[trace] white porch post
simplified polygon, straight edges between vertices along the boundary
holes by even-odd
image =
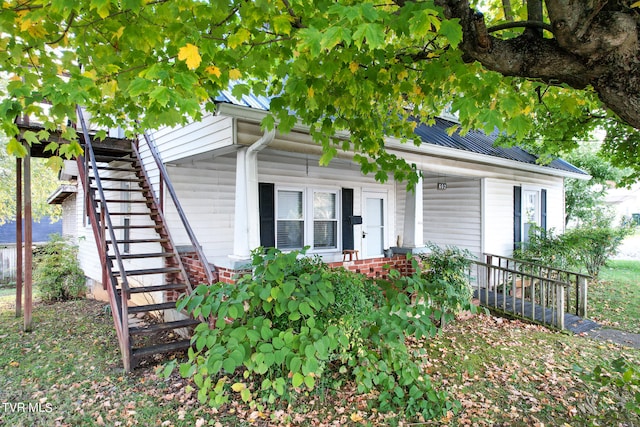
[[[260,228],[258,182],[258,163],[257,158],[258,152],[265,148],[275,138],[275,130],[267,131],[262,137],[251,146],[239,148],[237,152],[236,167],[235,217],[234,222],[234,248],[232,258],[249,259],[251,250],[260,246]]]
[[[404,233],[402,246],[408,248],[419,248],[424,246],[423,219],[423,182],[422,177],[420,177],[414,188],[414,191],[408,191],[406,195],[405,204]]]
[[[235,203],[234,234],[233,257],[241,259],[249,259],[251,249],[259,246],[259,238],[257,244],[255,241],[258,234],[259,221],[258,214],[257,157],[248,152],[248,147],[242,147],[237,151],[236,166],[236,180]]]

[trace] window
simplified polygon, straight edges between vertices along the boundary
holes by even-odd
[[[314,238],[313,247],[317,249],[322,249],[337,248],[337,212],[336,193],[322,192],[314,192],[313,201],[313,210],[314,214],[313,229],[313,234]]]
[[[547,189],[529,188],[514,185],[514,249],[518,249],[529,241],[530,232],[534,225],[546,230],[547,228]]]
[[[303,191],[278,190],[277,195],[277,202],[276,241],[276,246],[281,249],[295,249],[304,247],[304,228],[303,205]]]
[[[286,250],[297,249],[308,246],[315,250],[324,250],[337,249],[339,244],[339,217],[338,192],[324,190],[276,189],[276,200],[275,243],[277,248]]]
[[[523,236],[523,240],[525,243],[529,242],[531,229],[535,226],[540,226],[540,214],[539,191],[535,190],[523,190],[523,209],[522,216]]]

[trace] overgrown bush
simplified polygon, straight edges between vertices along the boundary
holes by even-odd
[[[426,292],[434,306],[442,312],[442,319],[445,323],[453,319],[456,314],[464,310],[475,311],[475,307],[471,302],[473,292],[468,277],[468,272],[473,256],[469,251],[452,246],[440,247],[432,243],[428,244],[430,253],[419,255],[423,262],[424,274],[427,284]]]
[[[409,417],[419,414],[428,418],[440,416],[456,406],[441,392],[435,390],[428,378],[424,376],[405,343],[406,336],[422,337],[435,334],[436,328],[431,320],[432,310],[427,304],[412,304],[410,295],[417,293],[424,298],[425,286],[423,277],[415,283],[408,279],[397,293],[384,295],[373,281],[360,274],[327,267],[319,258],[300,257],[298,252],[283,253],[271,248],[266,254],[260,251],[253,252],[253,275],[245,275],[235,284],[200,285],[191,295],[179,299],[178,308],[213,320],[198,326],[192,339],[196,347],[188,352],[188,361],[179,365],[180,375],[193,379],[199,389],[198,399],[215,407],[227,403],[231,394],[238,392],[242,400],[258,407],[283,399],[292,402],[300,391],[314,391],[320,382],[326,387],[339,387],[346,381],[354,381],[360,393],[370,393],[377,398],[377,407],[383,411],[394,411]],[[164,368],[166,376],[174,369],[175,363]]]
[[[600,270],[616,252],[625,237],[633,233],[634,227],[632,223],[627,221],[616,227],[610,226],[610,219],[603,217],[596,217],[589,223],[582,224],[578,227],[568,230],[564,234],[558,235],[554,234],[553,230],[546,231],[538,227],[532,227],[529,237],[529,242],[521,249],[517,250],[513,255],[517,258],[563,269],[586,270],[589,275],[597,277]]]
[[[85,276],[80,266],[77,258],[78,248],[60,235],[50,235],[51,240],[45,244],[37,247],[34,253],[34,281],[40,292],[42,299],[47,302],[72,300],[83,297],[86,292]]]

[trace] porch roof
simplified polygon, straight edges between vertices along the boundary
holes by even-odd
[[[474,130],[469,131],[463,136],[457,131],[450,135],[446,130],[456,124],[455,122],[441,117],[436,117],[434,126],[420,123],[415,127],[415,134],[421,138],[423,144],[454,149],[476,154],[483,155],[556,170],[570,175],[588,177],[588,173],[557,157],[547,164],[538,164],[538,157],[517,146],[505,147],[495,145],[498,135],[497,131],[488,135],[482,131]],[[233,96],[230,89],[221,92],[214,100],[219,103],[248,108],[266,113],[269,108],[269,98],[262,96],[244,95],[240,98]],[[418,122],[417,118],[411,119]]]

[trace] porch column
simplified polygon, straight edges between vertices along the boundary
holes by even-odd
[[[22,314],[22,303],[23,281],[23,229],[22,225],[23,215],[22,178],[22,158],[16,158],[16,317],[20,317]]]
[[[418,180],[413,191],[407,191],[405,202],[404,234],[402,247],[409,248],[419,248],[424,246],[423,219],[423,181],[421,176]]]
[[[32,329],[32,282],[33,266],[32,257],[33,253],[32,238],[32,212],[31,167],[31,158],[30,147],[26,146],[28,152],[23,160],[24,174],[24,205],[25,237],[24,242],[25,246],[24,257],[25,262],[24,277],[24,331],[29,333]]]
[[[257,175],[257,163],[254,156],[248,155],[248,147],[242,147],[237,151],[236,166],[236,180],[234,226],[234,240],[233,253],[232,257],[242,259],[249,259],[251,248],[259,245],[252,246],[252,227],[251,223],[254,219],[251,214],[250,204],[257,205],[257,181],[253,186],[249,175]],[[255,204],[250,200],[255,196],[256,200]],[[257,206],[255,209],[257,215]]]
[[[258,181],[258,164],[257,157],[258,153],[272,142],[275,136],[275,129],[269,131],[265,131],[264,135],[249,147],[240,147],[237,153],[236,171],[235,215],[234,228],[234,249],[233,258],[244,259],[249,259],[251,250],[260,246],[260,227]]]

